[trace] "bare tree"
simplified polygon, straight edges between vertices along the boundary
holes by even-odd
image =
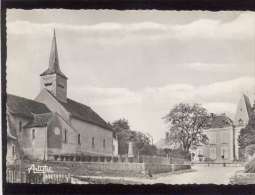
[[[197,146],[201,144],[206,144],[208,141],[207,135],[203,134],[203,130],[206,126],[208,117],[207,110],[198,104],[189,105],[189,104],[180,103],[173,108],[164,118],[165,122],[169,124],[169,135],[168,133],[169,138],[168,139],[171,144],[179,144],[182,148],[184,151],[188,153],[191,146]]]

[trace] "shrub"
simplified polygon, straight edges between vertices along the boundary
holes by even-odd
[[[248,173],[255,173],[255,159],[252,160],[245,165],[245,172]]]
[[[250,156],[253,156],[255,152],[255,144],[254,144],[247,146],[245,149],[245,153]]]

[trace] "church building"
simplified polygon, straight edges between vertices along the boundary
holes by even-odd
[[[55,31],[54,32],[48,67],[41,75],[41,90],[34,100],[7,94],[7,116],[9,125],[15,133],[17,141],[25,158],[43,160],[75,160],[90,161],[94,159],[100,159],[108,160],[112,157],[117,155],[117,145],[112,128],[94,111],[88,106],[67,97],[68,79],[66,75],[60,69]]]

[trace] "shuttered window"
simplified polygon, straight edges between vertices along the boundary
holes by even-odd
[[[209,155],[209,158],[213,160],[215,160],[217,156],[216,153],[216,147],[210,147],[209,153],[210,151]]]

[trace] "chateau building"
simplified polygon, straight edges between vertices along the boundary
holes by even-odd
[[[208,143],[209,144],[200,146],[196,152],[195,158],[197,158],[193,160],[198,161],[207,160],[215,162],[232,162],[234,159],[233,136],[233,123],[231,119],[224,114],[220,115],[211,114],[208,126],[204,131],[208,138]]]
[[[83,104],[73,100],[67,97],[68,79],[66,75],[60,69],[55,31],[54,32],[49,61],[49,66],[41,75],[41,88],[40,92],[34,100],[24,98],[9,94],[7,96],[7,111],[8,123],[12,125],[11,129],[17,136],[9,139],[16,140],[25,158],[34,159],[46,160],[50,159],[55,160],[89,160],[101,158],[107,160],[113,156],[117,156],[118,145],[111,127],[94,111],[89,107]]]
[[[196,149],[192,151],[193,155],[193,161],[202,161],[207,160],[215,162],[231,162],[239,160],[239,151],[238,138],[240,134],[240,130],[246,126],[252,115],[253,111],[255,107],[255,104],[253,109],[252,107],[250,101],[247,95],[243,94],[240,99],[238,104],[235,116],[234,121],[233,121],[224,114],[222,115],[211,115],[208,128],[204,130],[204,131],[207,136],[209,140],[208,144],[197,147]]]

